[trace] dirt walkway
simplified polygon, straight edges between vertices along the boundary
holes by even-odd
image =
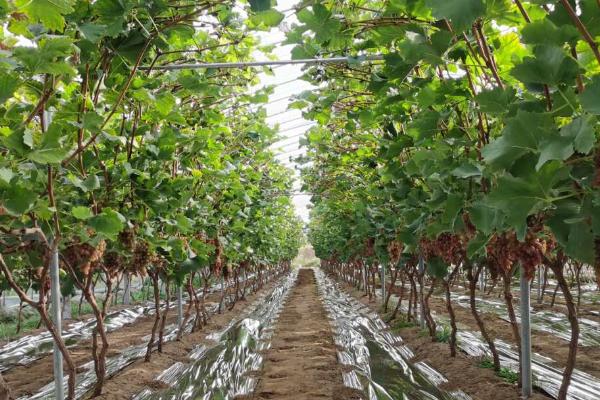
[[[296,285],[291,291],[277,323],[271,347],[267,353],[262,373],[253,399],[301,400],[306,399],[343,399],[348,400],[356,397],[343,387],[341,368],[337,361],[335,345],[332,338],[330,324],[318,294],[314,273],[311,269],[300,269]]]

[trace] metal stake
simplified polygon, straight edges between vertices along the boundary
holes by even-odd
[[[479,285],[480,287],[480,291],[483,292],[485,288],[486,273],[486,269],[484,267],[481,272]]]
[[[530,306],[530,286],[523,267],[520,267],[520,302],[521,324],[521,356],[522,390],[522,398],[529,398],[532,394],[532,381],[531,358],[532,351],[531,346]]]
[[[128,306],[131,302],[131,278],[129,274],[125,274],[125,285],[123,299],[123,304]]]
[[[177,323],[180,328],[183,320],[183,312],[182,291],[182,287],[180,284],[177,288],[177,313],[178,311],[177,318]]]
[[[52,250],[52,256],[50,264],[51,292],[51,303],[52,319],[59,339],[62,335],[62,328],[61,311],[60,292],[59,269],[59,256],[56,242]],[[63,360],[62,354],[56,341],[53,342],[53,364],[55,387],[55,399],[64,399],[64,391]]]
[[[419,278],[420,292],[420,327],[421,329],[425,329],[425,320],[424,309],[423,286],[424,274],[425,268],[423,256],[419,255],[419,262],[418,266],[419,270],[419,274],[420,280]]]
[[[542,304],[542,269],[540,266],[537,271],[537,302],[538,304]]]
[[[383,263],[381,267],[381,272],[382,292],[382,305],[386,304],[385,303],[386,293],[386,285],[385,287],[386,279],[386,270],[385,263]]]

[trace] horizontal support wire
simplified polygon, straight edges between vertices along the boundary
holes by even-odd
[[[169,64],[157,66],[142,66],[138,69],[144,71],[151,70],[175,70],[196,69],[219,68],[241,68],[284,65],[306,64],[304,65],[313,64],[348,63],[359,63],[364,62],[379,61],[383,60],[383,55],[371,55],[369,56],[350,57],[346,56],[342,57],[304,59],[292,60],[275,60],[259,61],[237,62],[207,63],[183,64]]]

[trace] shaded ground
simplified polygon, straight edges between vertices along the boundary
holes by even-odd
[[[342,399],[347,400],[361,398],[343,386],[341,366],[337,362],[336,350],[326,312],[318,295],[314,272],[310,269],[300,269],[296,285],[289,295],[276,325],[271,348],[267,351],[265,363],[253,399],[297,400],[324,399]]]
[[[441,388],[449,391],[456,390],[461,390],[471,396],[473,400],[517,400],[521,399],[519,389],[516,385],[508,383],[498,376],[491,370],[479,367],[480,361],[469,357],[459,352],[455,358],[450,357],[450,351],[447,343],[432,342],[431,338],[417,327],[409,326],[401,328],[397,331],[403,341],[415,354],[415,358],[411,359],[410,362],[424,361],[445,376],[449,382],[441,385]],[[376,301],[370,301],[364,294],[348,284],[344,284],[344,289],[360,301],[381,315],[379,297]],[[541,393],[535,393],[530,399],[537,400],[550,399]],[[395,326],[399,321],[390,321],[390,326]],[[463,322],[463,316],[456,316],[459,321]],[[455,312],[461,307],[456,306]]]
[[[535,329],[532,332],[532,351],[551,358],[560,366],[565,367],[569,351],[568,342],[548,332]],[[600,346],[589,346],[583,347],[580,343],[577,355],[576,368],[600,378]],[[494,313],[479,311],[488,331],[493,337],[501,339],[509,343],[515,343],[510,323]],[[469,309],[453,303],[457,322],[465,326],[470,330],[479,332],[479,328]],[[545,295],[544,304],[538,305],[532,300],[532,305],[535,310],[542,310],[565,314],[567,309],[557,300],[557,304],[553,307],[549,306],[551,296]],[[448,315],[444,300],[432,296],[430,300],[430,308],[438,314]],[[590,314],[590,310],[600,305],[592,303],[582,303],[579,312],[580,317],[599,320]],[[477,296],[486,299],[504,302],[504,298],[498,293],[482,296],[479,292]],[[514,307],[518,310],[519,304],[517,300],[518,296],[514,295]],[[457,290],[456,293],[468,296],[468,292]],[[443,296],[442,292],[436,292],[438,296]],[[410,289],[406,288],[405,297]]]
[[[203,340],[206,335],[223,327],[232,319],[241,313],[247,302],[251,302],[258,296],[258,292],[247,296],[245,301],[240,301],[233,310],[214,315],[209,321],[207,325],[198,331],[184,336],[180,342],[170,342],[163,345],[163,354],[154,353],[151,363],[144,363],[142,359],[137,361],[106,382],[104,393],[100,398],[107,399],[127,399],[136,394],[146,387],[158,385],[154,380],[157,375],[177,361],[185,362],[189,353],[195,345]],[[52,370],[53,359],[50,354],[26,366],[19,366],[12,369],[3,375],[15,398],[34,394],[53,379]],[[107,334],[110,345],[108,357],[118,354],[128,347],[146,342],[146,337],[151,331],[154,320],[154,316],[139,319],[132,324]],[[72,357],[78,367],[92,360],[91,353],[91,340],[87,340],[71,349]],[[170,310],[167,320],[167,325],[176,321],[176,310]],[[219,295],[215,294],[207,296],[207,302],[218,301]],[[273,287],[274,282],[263,288],[260,292]]]

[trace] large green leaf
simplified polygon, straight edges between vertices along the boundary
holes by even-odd
[[[579,68],[577,63],[574,59],[567,55],[561,47],[556,46],[540,45],[535,48],[534,53],[534,57],[525,57],[521,64],[516,65],[512,70],[511,74],[522,82],[528,84],[546,84],[553,85],[563,83],[570,83],[575,80],[579,72]]]
[[[88,225],[98,233],[109,238],[113,238],[125,228],[125,218],[119,213],[109,208],[106,208],[99,214],[88,220]]]
[[[13,94],[19,85],[19,79],[15,75],[5,72],[0,72],[0,106],[7,100],[12,97]]]
[[[477,18],[481,17],[485,12],[485,4],[480,0],[446,0],[442,1],[436,0],[427,0],[426,4],[431,8],[433,16],[438,19],[447,19],[451,21],[454,29],[458,31],[467,30]]]
[[[566,254],[582,262],[592,265],[595,261],[595,250],[594,236],[590,225],[586,221],[582,221],[572,224],[571,224],[568,238],[568,242],[565,250]]]
[[[431,276],[438,279],[442,279],[446,276],[447,272],[447,266],[445,262],[441,258],[437,257],[433,257],[427,261],[427,273]]]
[[[76,0],[15,0],[16,5],[20,10],[24,12],[35,22],[40,22],[45,25],[48,29],[62,32],[65,23],[64,16],[74,11],[73,6]]]
[[[4,206],[9,213],[16,216],[24,214],[30,211],[38,198],[38,194],[34,191],[19,184],[15,184],[10,186],[5,192],[4,199]]]
[[[568,124],[561,128],[561,135],[568,137],[572,140],[575,150],[583,154],[588,154],[592,149],[597,140],[594,125],[597,121],[595,117],[591,116],[582,116],[574,119]]]
[[[584,110],[592,114],[600,115],[600,75],[593,76],[593,78],[591,83],[587,85],[584,91],[579,95],[580,101]]]
[[[254,25],[258,26],[263,25],[267,27],[274,27],[279,25],[284,18],[284,14],[274,9],[268,9],[270,10],[260,11],[251,16],[250,19]]]
[[[486,113],[499,114],[508,112],[509,106],[515,99],[516,93],[514,89],[509,87],[504,89],[498,88],[483,91],[476,96],[475,99],[479,105],[481,110]]]
[[[256,12],[265,11],[270,9],[272,5],[270,0],[249,0],[250,6],[251,6],[251,10]]]
[[[56,164],[60,163],[67,157],[68,153],[68,149],[64,148],[56,147],[51,147],[47,148],[43,148],[33,151],[26,156],[31,160],[43,164]]]

